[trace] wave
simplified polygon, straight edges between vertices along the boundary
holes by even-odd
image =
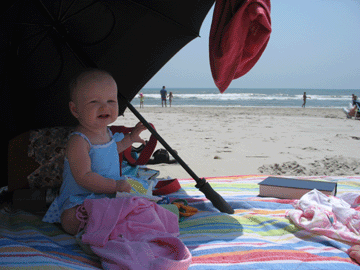
[[[195,100],[212,100],[217,101],[215,100],[221,101],[221,100],[225,101],[248,100],[302,100],[304,96],[300,95],[276,94],[266,95],[268,94],[252,93],[229,93],[219,94],[221,93],[213,94],[208,93],[204,94],[178,94],[174,93],[174,99]],[[307,95],[308,99],[314,100],[325,101],[349,101],[349,95]],[[145,98],[150,99],[160,99],[160,94],[144,94]],[[138,96],[135,97],[138,98]]]

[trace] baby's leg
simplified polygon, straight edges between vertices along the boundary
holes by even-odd
[[[76,235],[78,233],[78,229],[81,223],[81,221],[76,218],[76,216],[77,208],[80,206],[75,206],[75,207],[65,210],[64,211],[61,216],[61,223],[64,230],[68,233],[72,235]]]

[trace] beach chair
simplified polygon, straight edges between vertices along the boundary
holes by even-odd
[[[355,110],[354,117],[353,115],[354,120],[359,120],[360,118],[360,105],[357,103],[355,103]],[[344,113],[346,114],[347,118],[351,119],[353,117],[349,115],[350,111],[354,108],[354,105],[351,103],[350,102],[349,108],[343,108]]]

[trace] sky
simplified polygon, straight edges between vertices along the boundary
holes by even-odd
[[[360,0],[271,0],[271,15],[272,31],[269,42],[262,56],[252,70],[242,77],[233,81],[228,88],[290,88],[313,89],[360,89]],[[200,30],[200,37],[195,39],[178,52],[145,86],[145,88],[160,88],[164,85],[168,88],[216,88],[211,73],[209,59],[209,35],[213,12],[213,7],[205,19]]]

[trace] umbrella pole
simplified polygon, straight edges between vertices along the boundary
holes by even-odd
[[[142,116],[120,92],[119,95],[123,101],[125,101],[127,106],[132,112],[144,125],[156,138],[175,159],[189,174],[197,183],[195,186],[197,188],[205,195],[219,211],[230,214],[234,214],[234,211],[230,205],[222,198],[220,194],[213,190],[211,186],[206,180],[205,178],[199,178],[188,166],[178,155],[167,143],[148,122]]]

